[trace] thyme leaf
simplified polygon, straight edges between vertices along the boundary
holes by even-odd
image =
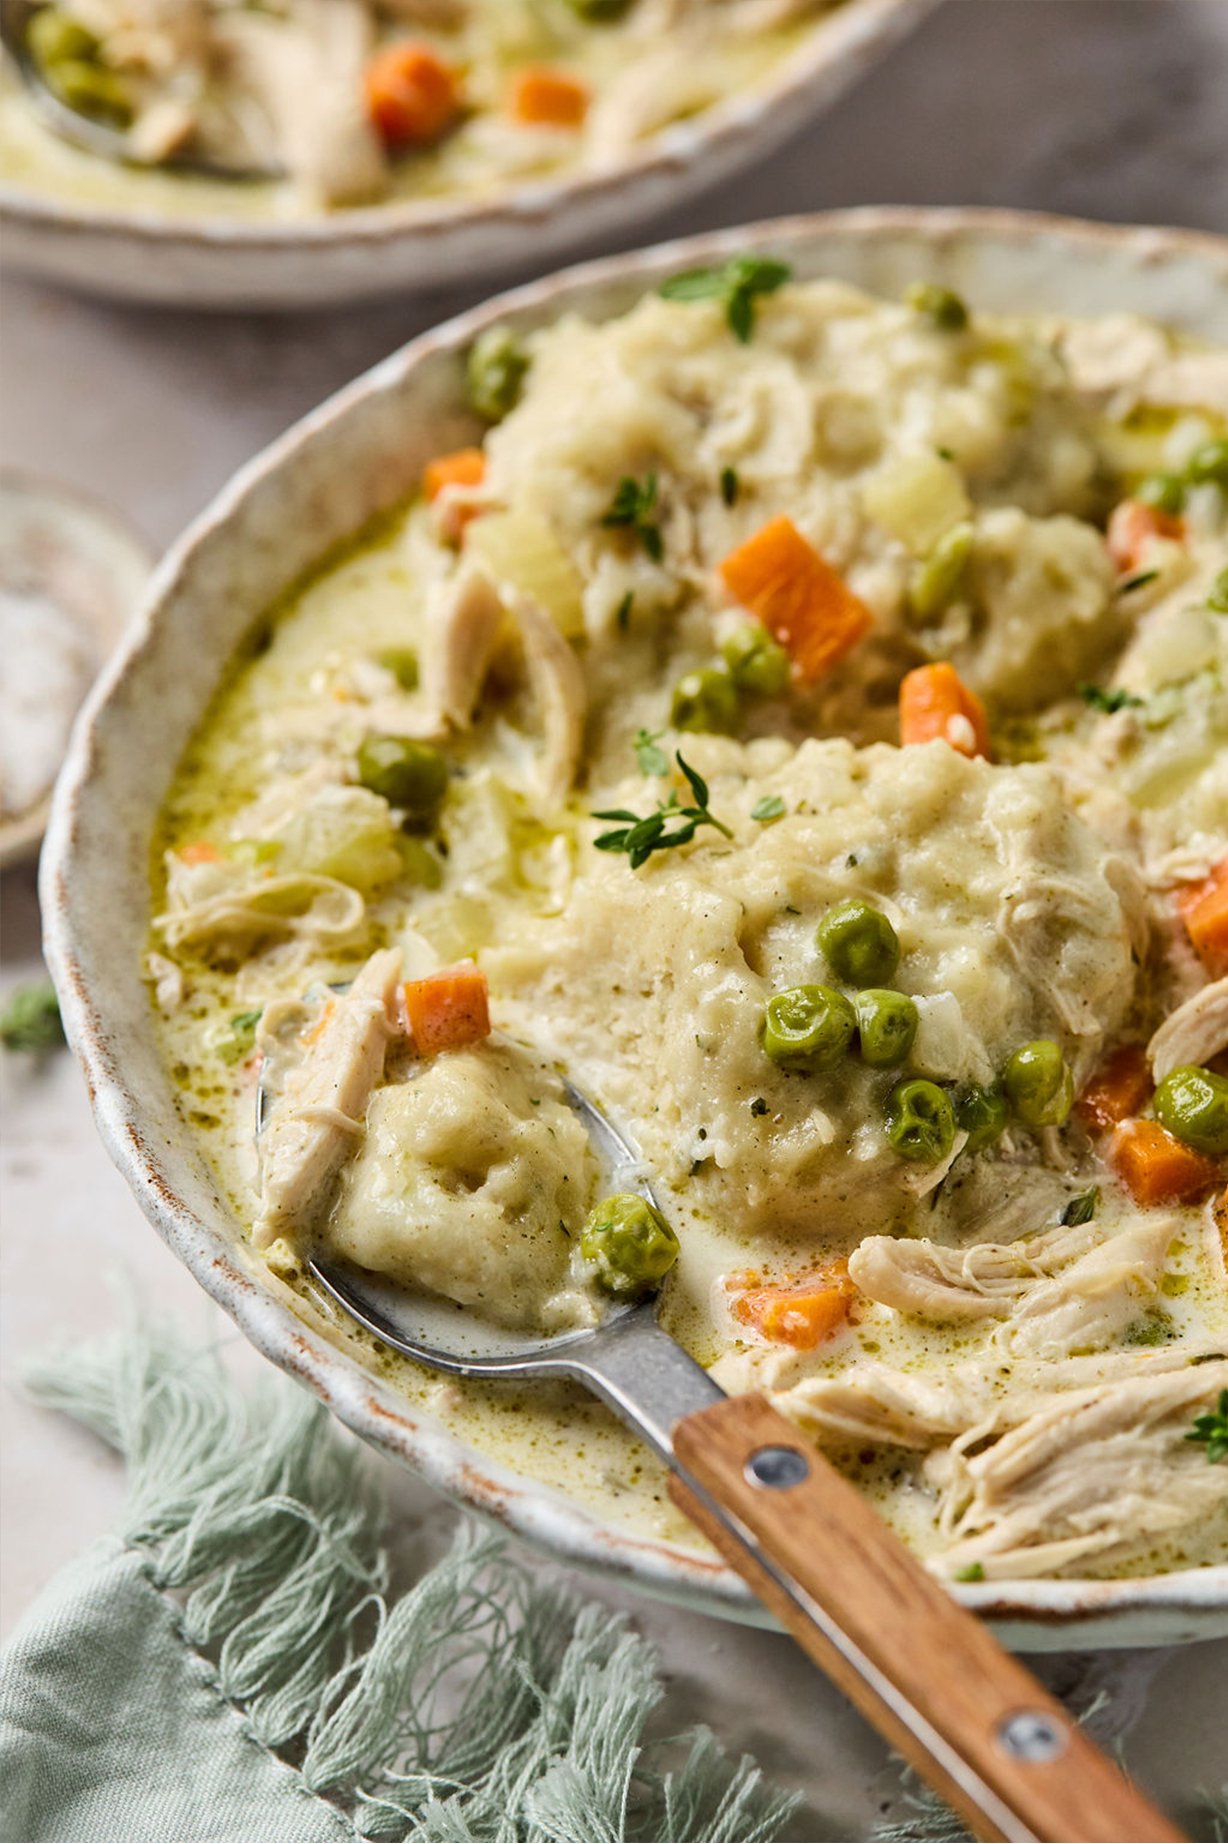
[[[676,789],[651,813],[641,816],[627,809],[595,811],[592,818],[617,822],[616,828],[599,835],[594,843],[597,849],[626,854],[631,870],[639,869],[652,854],[691,842],[702,825],[712,826],[728,838],[733,837],[730,829],[709,810],[709,792],[706,782],[677,751],[676,760],[690,787],[694,805],[681,805]]]

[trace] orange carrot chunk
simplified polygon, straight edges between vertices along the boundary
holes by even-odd
[[[404,40],[386,45],[369,60],[363,76],[367,114],[391,151],[433,143],[448,129],[460,113],[460,95],[456,76],[428,45]]]
[[[1126,1044],[1112,1051],[1096,1071],[1076,1103],[1075,1112],[1082,1125],[1091,1134],[1101,1133],[1138,1113],[1150,1097],[1153,1087],[1144,1048],[1138,1044]]]
[[[1157,538],[1180,540],[1184,537],[1184,524],[1181,518],[1136,500],[1124,500],[1115,507],[1108,522],[1106,541],[1111,559],[1120,574],[1138,569],[1152,541]]]
[[[1217,863],[1206,880],[1189,888],[1177,897],[1177,906],[1192,944],[1209,971],[1215,975],[1228,970],[1228,856]]]
[[[949,662],[936,662],[908,672],[901,683],[899,694],[900,741],[904,746],[942,739],[964,756],[989,758],[991,752],[985,710],[980,700],[962,681]]]
[[[585,83],[566,72],[546,66],[528,66],[518,72],[512,82],[509,94],[509,110],[514,119],[522,124],[575,128],[583,124],[589,107],[590,93]]]
[[[778,1284],[760,1284],[757,1274],[732,1274],[726,1278],[726,1287],[732,1293],[731,1309],[734,1320],[759,1332],[763,1337],[802,1350],[813,1349],[837,1332],[846,1320],[855,1289],[843,1261],[837,1261],[812,1274]]]
[[[222,855],[216,846],[206,841],[193,841],[179,848],[177,855],[183,863],[192,866],[221,862]]]
[[[770,521],[723,560],[719,571],[727,588],[737,601],[754,614],[791,656],[801,681],[811,683],[828,671],[862,638],[874,622],[870,611],[802,535],[790,519],[782,516]]]
[[[425,1058],[443,1051],[459,1049],[489,1036],[491,1028],[488,1004],[488,987],[485,974],[471,963],[463,963],[416,981],[407,982],[404,987],[405,1006],[417,1053]]]
[[[433,501],[449,486],[479,486],[484,479],[486,464],[483,451],[476,448],[468,448],[438,457],[427,464],[422,477],[423,490],[427,499]]]
[[[1164,1203],[1194,1201],[1208,1193],[1222,1177],[1222,1167],[1184,1144],[1157,1122],[1149,1119],[1127,1119],[1115,1129],[1109,1150],[1110,1161],[1138,1204],[1147,1206]]]

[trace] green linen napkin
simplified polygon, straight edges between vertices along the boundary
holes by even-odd
[[[175,1335],[137,1332],[68,1354],[30,1382],[35,1397],[87,1424],[126,1458],[131,1489],[124,1527],[63,1573],[31,1607],[0,1662],[0,1835],[7,1840],[324,1840],[366,1838],[470,1841],[766,1840],[777,1837],[797,1802],[770,1790],[752,1761],[730,1759],[706,1730],[657,1740],[662,1689],[652,1649],[606,1607],[582,1603],[517,1562],[499,1537],[466,1526],[444,1560],[395,1594],[373,1466],[314,1401],[280,1377],[246,1398],[227,1381],[213,1355],[189,1352]]]

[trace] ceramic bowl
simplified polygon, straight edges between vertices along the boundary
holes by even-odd
[[[950,284],[982,308],[1096,314],[1135,308],[1196,334],[1221,336],[1228,288],[1228,241],[1160,230],[1110,228],[1022,214],[874,209],[789,220],[709,236],[581,267],[504,296],[418,339],[328,401],[243,469],[163,561],[125,646],[83,713],[57,793],[44,853],[42,885],[48,959],[107,1147],[153,1225],[262,1352],[310,1386],[353,1430],[452,1496],[571,1562],[626,1578],[646,1591],[737,1619],[767,1621],[756,1601],[709,1555],[631,1534],[450,1435],[277,1296],[245,1254],[242,1232],[207,1168],[161,1064],[140,963],[149,910],[150,834],[168,781],[234,650],[257,615],[327,550],[415,487],[425,460],[472,435],[461,399],[461,355],[481,328],[500,320],[530,328],[573,308],[597,317],[621,310],[664,275],[752,248],[786,258],[801,276],[833,275],[893,297],[918,276]],[[1228,1566],[1131,1581],[1050,1580],[971,1585],[958,1591],[1011,1642],[1028,1649],[1167,1643],[1228,1633]]]
[[[395,293],[400,297],[543,269],[567,255],[609,243],[762,160],[836,98],[934,5],[936,0],[847,0],[819,20],[767,81],[651,138],[633,158],[607,170],[521,183],[487,199],[404,201],[291,221],[231,220],[67,203],[0,180],[0,219],[8,264],[89,293],[194,308],[306,308]]]

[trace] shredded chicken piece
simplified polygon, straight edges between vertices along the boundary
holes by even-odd
[[[354,933],[364,918],[365,902],[358,892],[335,878],[303,873],[290,873],[280,876],[263,878],[223,888],[183,907],[174,907],[154,919],[154,925],[172,951],[185,946],[227,945],[232,947],[279,935],[306,937],[320,943],[343,940]]]
[[[421,665],[423,705],[441,727],[468,727],[479,698],[505,612],[497,592],[485,574],[472,566],[463,566],[455,577],[433,586],[426,613],[425,644]]]
[[[252,1235],[256,1248],[266,1248],[279,1237],[293,1238],[309,1229],[326,1199],[328,1187],[359,1133],[370,1095],[382,1075],[388,1042],[396,1030],[391,1013],[402,963],[399,950],[383,950],[373,954],[347,991],[332,1001],[301,1061],[289,1071],[260,1138],[261,1202]],[[277,1027],[275,1018],[261,1020],[258,1045]]]
[[[994,1343],[1011,1354],[1059,1360],[1078,1350],[1102,1348],[1116,1339],[1156,1295],[1168,1249],[1180,1226],[1177,1218],[1164,1213],[1148,1213],[1099,1243],[1057,1274],[1026,1289],[1008,1319],[994,1334]]]
[[[1005,1318],[1014,1310],[1022,1295],[1044,1278],[1084,1254],[1100,1240],[1099,1230],[1090,1225],[1061,1227],[1013,1244],[986,1242],[963,1248],[946,1247],[926,1239],[905,1239],[882,1235],[866,1237],[849,1258],[849,1276],[865,1296],[895,1309],[935,1321]]]
[[[352,203],[380,195],[386,184],[387,166],[383,145],[363,106],[363,70],[374,43],[374,19],[364,0],[297,0],[292,16],[283,20],[244,12],[228,14],[218,34],[225,44],[235,82],[258,99],[272,123],[276,144],[290,176],[324,205]]]
[[[533,598],[520,593],[513,598],[511,609],[521,634],[530,686],[537,707],[543,733],[543,747],[536,772],[542,797],[551,805],[561,803],[572,785],[581,756],[588,693],[583,673],[573,650],[552,619]]]
[[[1177,1008],[1151,1038],[1147,1052],[1156,1082],[1160,1081],[1175,1068],[1187,1065],[1205,1065],[1228,1048],[1228,980],[1227,976],[1203,987]]]
[[[1204,1518],[1228,1500],[1228,1470],[1208,1463],[1205,1450],[1186,1439],[1193,1417],[1228,1386],[1228,1361],[1222,1360],[1154,1376],[1143,1376],[1090,1389],[1061,1392],[982,1451],[959,1454],[943,1507],[944,1523],[957,1540],[941,1555],[940,1568],[954,1573],[975,1563],[1001,1577],[1048,1574],[1095,1555],[1099,1564],[1146,1546],[1148,1541]]]

